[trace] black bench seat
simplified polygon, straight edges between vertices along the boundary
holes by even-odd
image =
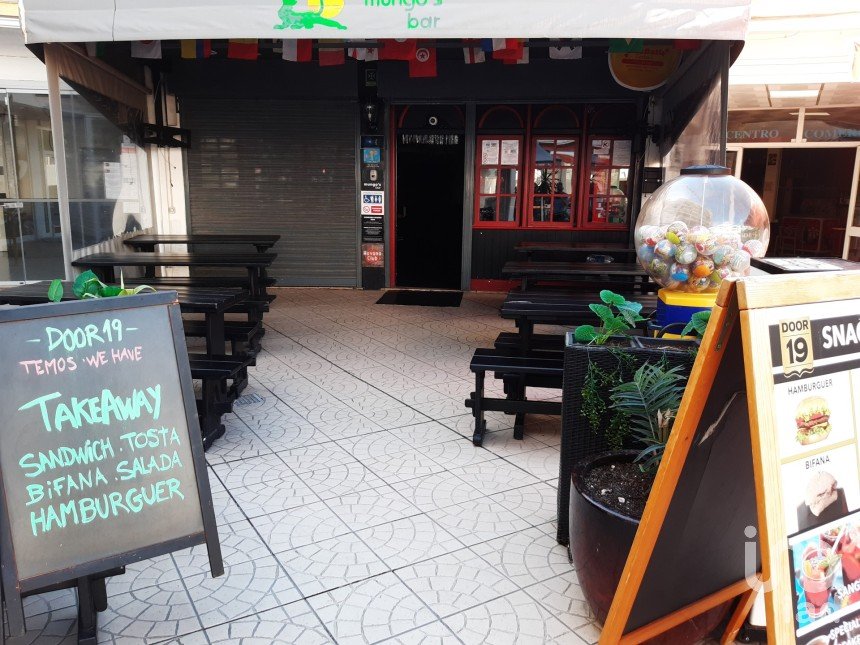
[[[522,440],[524,433],[523,415],[528,414],[561,415],[561,402],[529,401],[524,394],[527,387],[561,388],[563,375],[563,354],[533,352],[525,355],[510,349],[476,349],[470,364],[470,369],[475,375],[475,390],[465,402],[466,407],[471,409],[475,420],[473,445],[481,446],[486,429],[484,413],[488,411],[497,411],[518,415],[513,436]],[[504,380],[507,398],[501,399],[485,397],[484,390],[486,372],[491,372]]]
[[[564,348],[564,334],[533,334],[530,338],[530,345],[529,349],[533,351],[558,352],[563,352]],[[494,344],[496,349],[518,349],[522,347],[522,337],[519,333],[511,332],[502,332],[498,336]]]
[[[253,362],[253,358],[242,359],[229,355],[213,355],[188,353],[192,379],[202,380],[202,397],[197,403],[204,449],[208,449],[212,443],[224,434],[225,429],[221,421],[221,415],[232,411],[232,404],[248,383],[247,368]],[[228,381],[233,382],[228,387]]]
[[[225,321],[224,330],[224,336],[226,340],[230,341],[232,349],[232,355],[236,357],[241,355],[256,356],[261,349],[261,339],[264,333],[264,328],[260,322],[229,321]],[[184,333],[187,337],[198,338],[207,338],[207,326],[204,320],[183,320]]]
[[[178,287],[234,288],[248,288],[248,278],[241,276],[161,276],[159,277],[137,277],[125,278],[125,283],[134,285],[147,284],[151,286]],[[268,287],[276,285],[276,278],[267,277],[260,280],[261,284]]]

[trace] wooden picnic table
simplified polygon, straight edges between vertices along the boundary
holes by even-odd
[[[156,246],[165,245],[247,245],[254,246],[258,253],[264,253],[273,247],[280,239],[281,235],[231,234],[143,234],[124,240],[124,244],[139,251],[148,252],[155,252]]]
[[[509,261],[503,266],[502,275],[508,278],[521,279],[521,291],[528,291],[531,283],[538,282],[579,282],[586,281],[603,283],[603,286],[625,287],[641,292],[652,288],[647,274],[638,263],[615,263],[544,261],[531,262],[517,261]],[[594,289],[599,288],[595,285],[589,284]]]
[[[535,325],[549,325],[572,326],[584,324],[595,324],[596,316],[589,308],[590,304],[600,302],[599,293],[549,292],[541,291],[529,292],[511,291],[500,308],[500,316],[504,319],[514,320],[520,337],[520,347],[523,352],[528,352],[531,348]],[[636,295],[632,300],[643,304],[642,315],[649,318],[657,308],[657,295]]]
[[[191,267],[242,268],[246,269],[248,278],[247,285],[251,298],[258,299],[267,299],[265,284],[267,268],[273,263],[278,255],[271,253],[197,253],[127,252],[129,253],[97,253],[82,257],[72,262],[73,266],[91,269],[99,275],[104,282],[116,284],[115,267],[142,267],[152,271],[158,267]]]
[[[562,255],[567,256],[589,254],[598,254],[607,255],[625,260],[635,260],[635,250],[626,243],[580,242],[545,242],[523,241],[515,244],[514,251],[525,255],[527,260],[532,261],[535,254],[558,256]]]

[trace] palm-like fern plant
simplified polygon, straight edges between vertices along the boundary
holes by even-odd
[[[685,387],[682,382],[685,378],[680,366],[668,370],[663,362],[657,364],[646,363],[635,372],[632,381],[618,385],[612,389],[611,400],[614,408],[628,418],[630,431],[645,447],[636,458],[644,472],[655,472],[662,458],[665,447],[671,433],[672,423],[681,401]]]

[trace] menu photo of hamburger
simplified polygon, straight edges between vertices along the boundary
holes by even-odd
[[[830,435],[832,428],[830,421],[830,407],[823,397],[814,396],[803,399],[797,407],[795,418],[797,428],[796,441],[801,445],[810,445],[823,441]]]

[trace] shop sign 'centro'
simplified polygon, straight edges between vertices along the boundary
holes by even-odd
[[[556,0],[365,0],[253,0],[249,2],[219,0],[65,0],[60,7],[55,0],[22,0],[22,25],[28,43],[163,39],[224,38],[478,38],[482,37],[559,38],[677,38],[723,40],[743,40],[749,15],[749,0],[657,0],[646,3],[630,0],[614,0],[608,4],[577,0],[563,3]]]

